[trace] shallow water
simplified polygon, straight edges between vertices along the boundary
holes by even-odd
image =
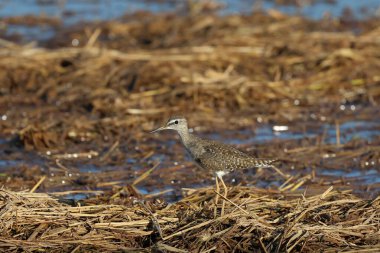
[[[62,17],[64,25],[71,25],[81,21],[88,21],[107,20],[116,18],[128,13],[144,10],[155,12],[164,12],[171,11],[181,7],[181,3],[174,1],[144,1],[122,0],[76,0],[54,1],[39,1],[35,0],[19,1],[0,0],[0,17],[31,15],[44,15],[54,17]],[[351,8],[355,16],[362,17],[365,15],[376,15],[376,12],[379,7],[379,0],[363,0],[359,1],[345,0],[336,0],[334,4],[329,4],[328,1],[317,1],[312,4],[304,4],[303,6],[283,5],[278,5],[273,1],[263,0],[265,1],[243,0],[238,1],[232,0],[221,0],[219,1],[224,7],[221,12],[225,14],[236,13],[248,13],[256,8],[271,9],[276,9],[289,15],[299,14],[316,19],[322,18],[326,13],[330,13],[334,17],[340,16],[345,8]],[[366,14],[362,12],[364,8],[368,9]]]
[[[137,187],[140,193],[153,195],[157,194],[169,201],[175,201],[181,198],[181,188],[186,187],[190,188],[206,186],[212,184],[211,177],[194,178],[188,171],[192,166],[188,154],[179,159],[177,155],[163,154],[158,151],[147,159],[148,164],[162,163],[151,176],[148,184],[142,183]],[[305,128],[303,133],[293,127],[289,127],[274,125],[263,125],[254,130],[244,129],[237,131],[225,131],[218,133],[202,134],[204,137],[240,146],[247,146],[264,145],[271,142],[298,140],[320,136],[325,132],[325,144],[336,144],[336,125],[322,124],[318,127]],[[327,182],[334,182],[338,180],[340,185],[350,186],[359,194],[366,195],[363,191],[365,186],[372,187],[372,194],[380,190],[380,172],[376,161],[370,161],[363,167],[350,167],[329,169],[324,167],[317,168],[315,174],[317,179]],[[108,166],[76,162],[74,166],[79,176],[106,173],[114,173],[105,181],[120,180],[121,185],[134,180],[141,170],[146,170],[147,166],[137,159],[127,158],[125,165],[117,166]],[[370,140],[380,135],[380,122],[351,121],[340,124],[341,136],[341,143],[343,144],[354,139]],[[249,171],[245,172],[226,176],[226,182],[233,184],[243,183],[252,186],[263,188],[277,188],[285,181],[281,178],[272,175],[263,176],[256,176],[254,172]],[[180,146],[179,141],[174,141],[170,134],[167,139],[156,145],[163,145],[170,144],[165,148],[173,149],[175,153],[184,154],[184,149]],[[22,161],[8,161],[2,160],[0,164],[0,172],[7,172],[7,168],[16,166]],[[55,182],[54,191],[62,191],[62,188],[71,189],[69,180],[64,180],[59,182]],[[312,171],[309,167],[302,170],[298,169],[287,171],[290,175],[297,176],[306,175]],[[87,195],[83,193],[73,193],[63,197],[68,199],[81,200]],[[179,166],[179,169],[169,175],[166,169],[172,166]],[[98,188],[91,186],[92,190],[106,189],[102,187]],[[59,176],[56,172],[49,176]],[[173,179],[164,179],[170,175]],[[188,169],[185,163],[190,164]]]
[[[263,125],[254,130],[227,131],[222,133],[217,133],[207,134],[207,137],[218,140],[222,140],[228,143],[237,145],[241,144],[262,143],[274,140],[291,140],[307,138],[314,138],[325,133],[325,137],[324,142],[328,144],[336,144],[336,125],[326,124],[317,127],[313,125],[306,125],[297,125],[297,127],[284,125]],[[373,137],[380,136],[380,121],[348,121],[339,125],[340,131],[340,141],[342,145],[354,139],[362,139],[370,141]]]
[[[63,171],[54,161],[32,152],[25,153],[22,149],[14,150],[17,159],[6,159],[0,160],[0,176],[6,176],[13,173],[21,166],[31,167],[37,165],[49,174],[49,181],[46,187],[49,192],[69,191],[68,195],[59,197],[76,201],[90,196],[82,190],[108,190],[107,186],[102,185],[102,182],[115,182],[115,185],[122,185],[131,184],[141,173],[160,161],[160,164],[154,173],[149,176],[149,180],[144,181],[136,187],[141,194],[158,195],[170,201],[175,201],[181,198],[181,188],[193,188],[206,186],[212,184],[211,176],[200,176],[203,178],[195,178],[191,174],[194,169],[190,157],[185,152],[176,136],[168,133],[160,136],[159,143],[151,145],[162,145],[163,150],[157,150],[148,158],[144,160],[127,156],[125,163],[120,165],[94,164],[91,159],[64,161],[66,167]],[[200,133],[201,136],[246,148],[277,143],[297,141],[316,138],[324,135],[325,145],[336,144],[336,126],[327,124],[309,126],[300,124],[296,126],[276,125],[260,125],[255,129],[248,129],[221,131],[217,133]],[[367,187],[371,187],[372,195],[380,191],[380,172],[377,160],[369,160],[360,167],[358,158],[351,159],[354,163],[347,165],[348,159],[342,167],[336,166],[332,168],[323,166],[315,169],[316,183],[329,182],[334,185],[349,186],[362,196],[369,195],[362,191]],[[360,140],[370,142],[380,136],[380,121],[348,121],[340,124],[341,145],[354,140]],[[284,182],[283,178],[277,176],[271,172],[263,175],[256,175],[254,171],[248,171],[236,173],[226,176],[226,182],[233,185],[241,183],[251,186],[263,188],[279,188]],[[287,169],[286,173],[296,177],[300,177],[310,174],[313,169],[308,167],[302,169],[287,165],[282,169]],[[10,144],[9,140],[1,139],[0,145],[4,147]],[[335,158],[334,152],[325,156]],[[75,190],[79,193],[69,193]],[[308,184],[299,188],[304,189]],[[178,169],[170,169],[174,166]]]
[[[35,0],[19,1],[0,0],[0,17],[9,17],[29,15],[33,15],[37,16],[42,15],[59,19],[64,27],[71,26],[80,22],[87,22],[107,20],[118,18],[126,14],[130,14],[140,10],[155,12],[170,12],[183,8],[181,1],[144,1],[122,0],[75,0],[53,1],[39,1]],[[286,14],[293,15],[299,14],[314,19],[321,19],[328,13],[333,17],[339,17],[344,15],[344,9],[350,9],[356,18],[364,18],[370,16],[378,16],[380,11],[380,4],[378,0],[363,0],[359,1],[343,0],[336,0],[334,4],[329,4],[328,1],[317,1],[311,5],[306,4],[300,7],[289,5],[278,5],[273,1],[265,0],[261,1],[243,0],[238,1],[230,0],[219,0],[223,7],[220,12],[221,14],[248,13],[256,9],[276,9]],[[14,34],[22,35],[24,43],[32,41],[45,41],[53,37],[57,29],[48,25],[32,26],[21,25],[10,25],[5,28],[6,35],[10,36]]]

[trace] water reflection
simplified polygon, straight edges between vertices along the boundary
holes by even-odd
[[[130,184],[143,172],[147,170],[160,161],[159,167],[149,176],[149,180],[145,180],[137,186],[140,193],[154,197],[158,196],[174,202],[181,197],[181,189],[185,187],[202,187],[210,185],[212,178],[198,175],[196,168],[187,156],[179,140],[171,135],[163,136],[157,143],[148,145],[162,146],[147,158],[141,159],[136,154],[132,155],[126,151],[125,164],[115,165],[96,163],[96,160],[84,159],[60,160],[68,170],[62,170],[54,163],[54,159],[48,160],[44,157],[31,153],[25,154],[22,150],[24,160],[19,159],[19,154],[16,159],[9,156],[9,160],[4,155],[0,163],[0,173],[6,175],[10,173],[24,173],[22,169],[16,169],[24,164],[28,164],[24,170],[28,171],[35,163],[43,170],[48,171],[49,178],[46,182],[46,191],[70,191],[88,189],[105,191],[116,185],[120,187]],[[231,144],[252,146],[261,145],[278,140],[283,141],[291,141],[324,136],[325,144],[336,144],[336,125],[321,124],[298,126],[274,125],[262,125],[255,129],[246,129],[231,131],[218,131],[210,133],[200,133],[204,137]],[[287,172],[294,176],[304,176],[314,171],[317,181],[331,182],[339,180],[344,184],[348,185],[367,186],[380,184],[380,173],[376,167],[376,160],[364,160],[359,157],[349,157],[341,164],[346,167],[329,169],[323,166],[319,168],[301,167],[291,163],[285,166]],[[352,140],[357,139],[368,141],[374,140],[380,136],[380,121],[348,121],[340,124],[341,143],[344,144]],[[244,172],[234,173],[224,180],[231,185],[243,184],[262,188],[272,188],[277,189],[283,182],[281,178],[275,176],[273,172],[258,176],[252,171],[248,170]],[[335,159],[341,159],[338,152],[328,151],[318,154],[326,163]],[[66,194],[63,198],[78,200],[89,197],[85,192]],[[0,139],[0,144],[7,145],[7,141]],[[134,148],[130,147],[130,152],[138,152]]]
[[[48,17],[62,21],[62,26],[71,26],[80,22],[86,22],[115,19],[123,15],[141,10],[156,12],[168,12],[180,9],[184,7],[183,1],[139,1],[127,0],[97,1],[79,0],[53,1],[43,4],[39,1],[25,1],[21,4],[17,1],[0,0],[0,17],[9,17],[29,15],[34,15],[38,16],[42,13]],[[237,13],[241,13],[248,14],[255,10],[261,9],[266,10],[275,9],[287,14],[293,15],[300,14],[313,19],[322,19],[327,13],[333,17],[340,17],[348,7],[356,17],[360,18],[377,15],[380,6],[378,0],[363,0],[359,1],[343,0],[336,0],[333,5],[327,1],[312,1],[308,4],[304,4],[300,7],[291,5],[279,5],[274,1],[258,1],[261,3],[260,7],[252,1],[218,0],[225,7],[219,12],[223,15]],[[5,32],[9,36],[16,34],[21,35],[26,43],[33,40],[40,41],[45,41],[53,37],[57,29],[52,26],[45,25],[41,26],[34,26],[18,24],[8,25]],[[79,41],[74,39],[73,46],[79,45]],[[295,105],[300,101],[294,100]]]
[[[263,143],[278,139],[281,140],[293,140],[307,138],[313,138],[325,134],[325,143],[330,144],[336,144],[336,125],[324,124],[319,127],[305,125],[303,130],[301,132],[299,124],[297,127],[278,125],[264,125],[259,127],[255,130],[226,131],[222,133],[214,133],[206,134],[206,137],[222,141],[227,143],[236,145],[243,144]],[[341,145],[357,138],[370,141],[372,139],[380,135],[380,122],[356,121],[349,121],[339,125],[341,137]],[[239,136],[237,138],[233,136]]]

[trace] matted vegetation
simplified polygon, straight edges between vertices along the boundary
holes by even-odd
[[[0,195],[2,237],[0,239],[3,249],[11,250],[60,252],[65,251],[84,252],[101,250],[114,251],[148,251],[155,250],[167,252],[207,252],[212,250],[225,251],[297,252],[295,251],[312,252],[320,251],[375,252],[380,251],[380,197],[373,200],[364,200],[345,192],[339,192],[329,189],[321,195],[305,196],[260,190],[253,188],[238,187],[232,188],[226,203],[225,216],[214,217],[214,201],[215,192],[209,188],[192,190],[190,195],[177,203],[163,206],[137,199],[132,200],[128,205],[100,204],[73,207],[60,203],[53,197],[42,193],[14,192],[1,190]]]
[[[53,39],[43,45],[23,45],[1,40],[0,59],[0,135],[6,141],[0,141],[0,159],[5,161],[0,172],[0,247],[8,251],[91,252],[107,251],[230,252],[314,252],[319,251],[380,252],[380,226],[379,181],[366,186],[352,178],[319,175],[318,170],[374,171],[373,177],[378,177],[380,160],[380,137],[374,135],[370,140],[359,137],[343,141],[344,133],[340,134],[340,125],[347,121],[374,121],[379,114],[380,92],[380,20],[374,19],[361,21],[329,18],[315,21],[271,11],[249,15],[219,16],[208,13],[160,14],[139,13],[116,20],[82,25],[59,32]],[[184,114],[197,132],[249,129],[253,132],[261,124],[270,123],[289,126],[295,132],[305,133],[307,128],[322,128],[327,124],[336,126],[335,139],[327,141],[325,132],[313,137],[285,140],[272,140],[252,147],[254,143],[247,143],[239,147],[257,156],[279,158],[278,166],[285,175],[276,175],[267,169],[257,176],[267,182],[264,189],[241,186],[256,184],[258,178],[247,173],[240,177],[234,185],[226,183],[230,187],[224,217],[214,202],[216,194],[210,184],[210,175],[184,160],[183,150],[178,143],[163,147],[166,136],[157,137],[146,133],[172,114]],[[77,193],[91,194],[89,199],[68,203],[60,197]],[[174,203],[168,204],[164,194],[172,190],[176,192]],[[148,190],[145,195],[135,188],[138,183]],[[159,163],[153,157],[157,154],[166,155]],[[80,47],[71,47],[74,39]],[[379,131],[378,124],[369,130]],[[23,164],[8,162],[22,160]]]

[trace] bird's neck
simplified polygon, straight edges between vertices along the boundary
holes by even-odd
[[[189,144],[190,140],[190,134],[188,130],[184,131],[178,131],[178,135],[179,134],[184,145],[187,146]]]

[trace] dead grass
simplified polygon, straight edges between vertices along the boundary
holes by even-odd
[[[378,20],[357,22],[356,26],[362,28],[362,33],[356,35],[342,23],[332,20],[312,21],[297,17],[256,14],[249,16],[235,16],[219,17],[211,15],[184,16],[142,14],[133,18],[142,22],[133,22],[127,17],[123,20],[106,22],[92,26],[83,27],[81,33],[70,31],[60,41],[65,47],[50,49],[5,43],[0,52],[0,81],[3,87],[0,105],[8,112],[10,120],[1,122],[2,134],[18,134],[26,148],[40,150],[64,149],[73,142],[96,141],[105,134],[118,137],[129,137],[120,128],[132,133],[138,139],[142,133],[135,129],[150,130],[171,114],[184,114],[193,125],[227,126],[231,128],[256,125],[259,117],[262,123],[273,121],[286,123],[307,120],[335,123],[337,117],[341,118],[349,112],[339,110],[340,105],[362,104],[372,106],[378,106],[380,95],[378,70],[379,66]],[[78,39],[83,47],[69,47],[72,39]],[[32,106],[36,108],[22,116],[16,112]],[[305,119],[305,111],[314,116]],[[143,38],[150,38],[148,43]]]
[[[109,251],[131,250],[142,251],[161,250],[171,252],[205,252],[209,250],[224,251],[298,252],[337,251],[375,252],[380,249],[380,199],[364,200],[356,197],[347,192],[338,192],[328,188],[322,195],[306,196],[299,194],[289,194],[243,187],[235,187],[230,189],[224,217],[213,217],[215,191],[210,188],[189,190],[189,195],[177,203],[156,209],[150,206],[153,203],[135,199],[128,205],[101,204],[84,206],[69,206],[58,202],[56,198],[44,193],[12,192],[4,190],[0,192],[1,243],[3,249],[11,251],[47,251],[51,252],[72,251],[84,252],[104,250]]]
[[[331,169],[374,168],[380,163],[379,138],[342,141],[344,133],[340,131],[340,124],[346,120],[372,120],[379,110],[380,96],[379,20],[356,21],[350,25],[343,20],[327,19],[316,21],[269,12],[244,16],[188,15],[158,15],[139,13],[120,20],[91,24],[59,34],[43,48],[0,40],[0,117],[0,135],[13,140],[0,143],[4,149],[0,158],[6,160],[24,160],[28,165],[11,167],[0,177],[3,188],[0,192],[0,246],[6,251],[93,252],[105,251],[232,252],[320,252],[380,252],[379,231],[380,209],[378,196],[370,200],[360,198],[347,191],[326,190],[323,194],[301,194],[298,189],[312,181],[320,190],[339,183],[347,188],[354,188],[342,178],[335,182],[315,175],[318,168]],[[208,176],[196,170],[180,174],[181,165],[166,164],[156,182],[147,177],[155,172],[156,164],[149,160],[158,150],[159,145],[155,137],[146,133],[172,114],[184,114],[197,131],[242,128],[255,129],[257,125],[271,122],[292,126],[301,132],[306,124],[321,127],[327,123],[336,125],[336,143],[325,143],[325,135],[293,141],[265,143],[255,150],[256,154],[280,158],[281,168],[286,174],[294,172],[276,191],[237,186],[230,189],[224,216],[214,217],[214,192],[212,188],[184,189],[185,198],[173,204],[151,199],[166,191],[141,196],[134,186],[141,181],[148,182],[154,188],[180,180],[194,184]],[[98,194],[77,206],[66,205],[54,197],[77,192]],[[83,174],[78,168],[84,160],[105,170],[110,163],[126,170]],[[48,192],[63,181],[68,182],[60,194],[35,193],[36,189]],[[174,146],[171,150],[161,148],[159,153],[183,158],[183,152]],[[131,164],[125,164],[129,158],[142,170],[137,173]],[[80,41],[80,47],[70,47],[72,39]],[[376,191],[379,186],[375,184],[367,192]],[[128,186],[122,189],[113,187],[124,183]],[[80,184],[80,192],[73,189]],[[26,188],[31,190],[27,192],[18,191]]]

